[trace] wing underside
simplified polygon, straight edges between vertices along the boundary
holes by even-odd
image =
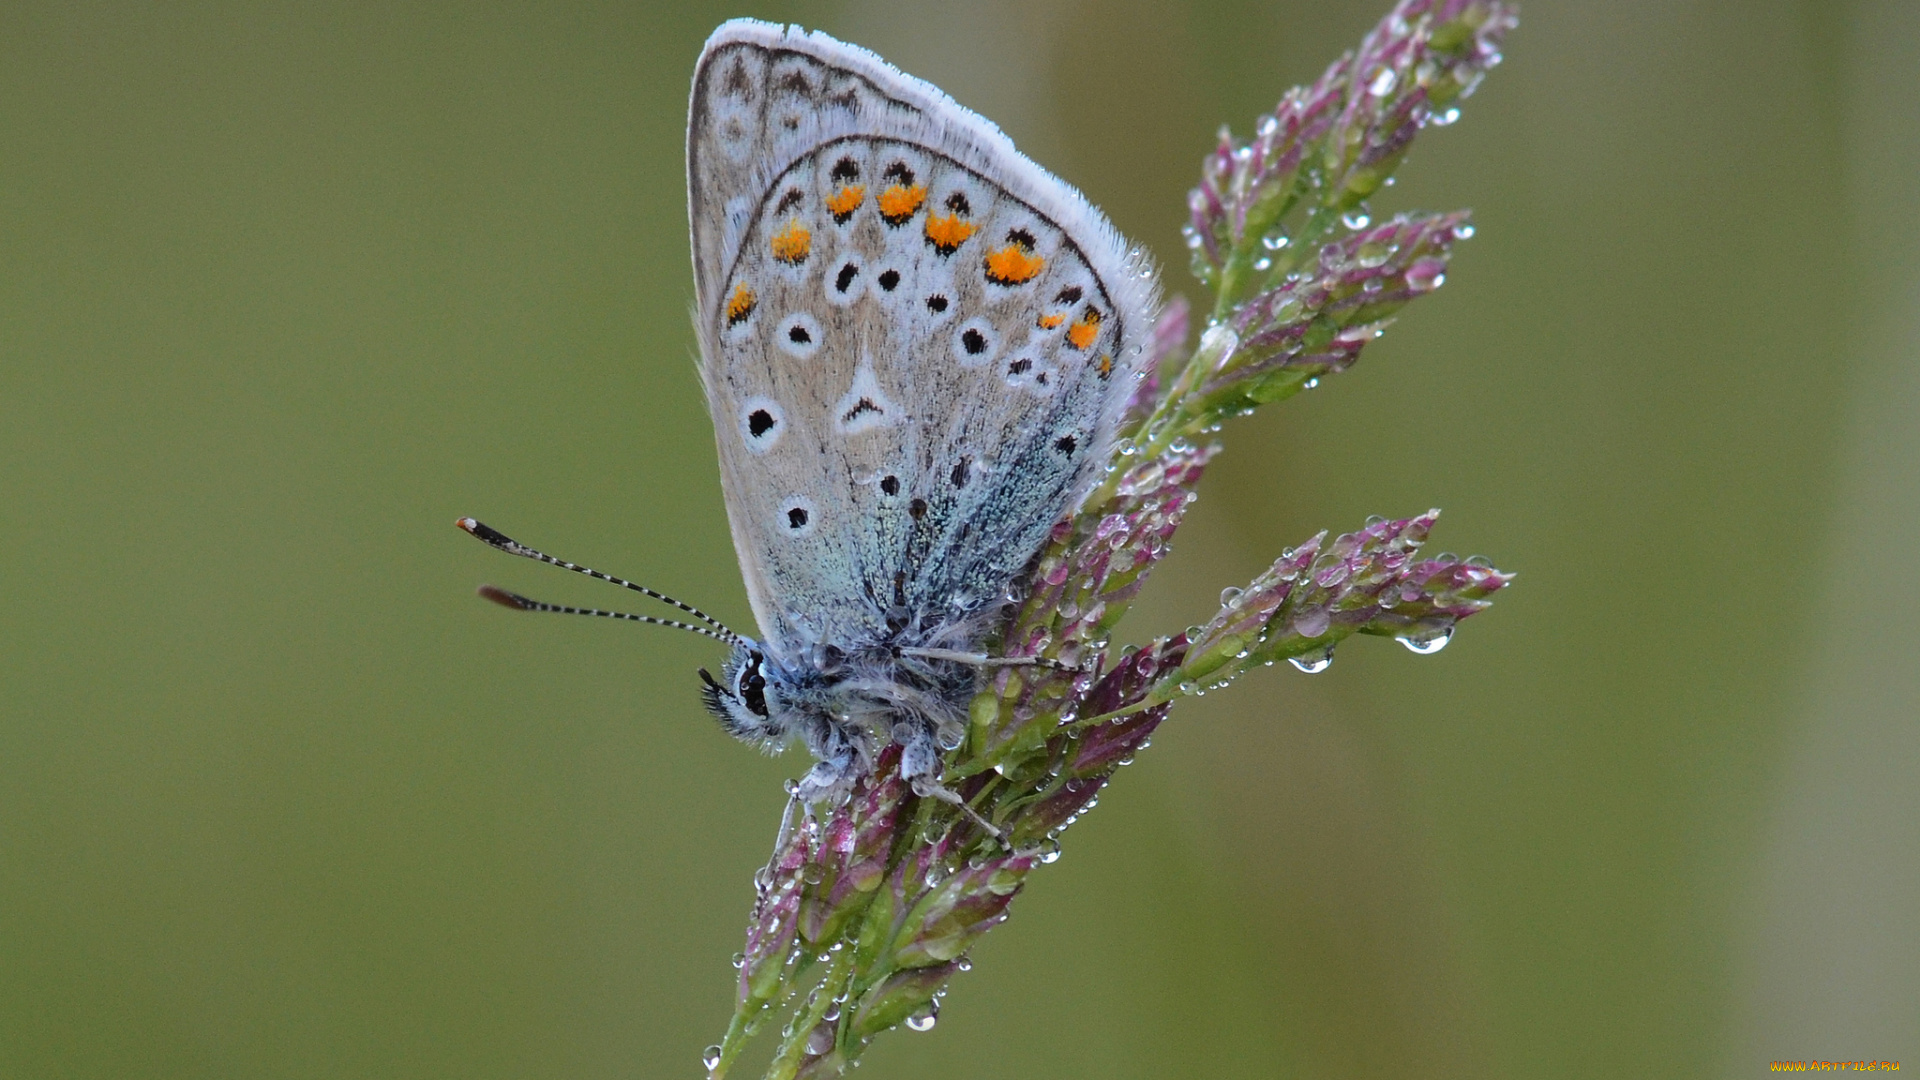
[[[1080,195],[1019,155],[992,126],[870,54],[824,36],[739,21],[716,31],[696,73],[689,134],[690,204],[703,380],[714,420],[733,535],[762,634],[776,654],[792,657],[811,643],[876,641],[903,612],[937,627],[995,600],[1091,482],[1135,381],[1134,365],[1152,313],[1152,280],[1143,262]]]

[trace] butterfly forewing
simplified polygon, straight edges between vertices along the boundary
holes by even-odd
[[[743,20],[716,31],[696,73],[689,133],[690,204],[703,375],[714,420],[733,533],[757,617],[771,649],[790,658],[812,644],[857,645],[881,640],[907,611],[923,626],[961,625],[960,616],[995,601],[1093,479],[1135,380],[1134,368],[1154,302],[1143,263],[1077,193],[1018,155],[992,126],[868,53],[821,36]]]

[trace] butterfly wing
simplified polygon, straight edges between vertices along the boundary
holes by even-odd
[[[1151,268],[1079,193],[1024,158],[993,125],[865,50],[794,28],[736,19],[710,37],[695,75],[688,138],[689,191],[702,376],[714,422],[733,536],[762,635],[775,654],[790,659],[811,643],[856,644],[880,639],[903,609],[938,627],[998,599],[1057,522],[1092,486],[1134,383],[1156,298]]]

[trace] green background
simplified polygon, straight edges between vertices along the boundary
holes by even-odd
[[[799,758],[765,759],[730,741],[698,708],[693,668],[719,659],[710,641],[638,627],[514,616],[472,597],[482,580],[561,600],[615,603],[612,590],[490,552],[452,529],[460,513],[747,622],[693,362],[682,152],[687,83],[702,39],[726,15],[795,19],[872,47],[989,116],[1168,262],[1167,285],[1197,298],[1178,238],[1186,190],[1219,122],[1238,128],[1361,36],[1386,0],[577,4],[27,3],[0,3],[0,1067],[5,1077],[690,1077],[724,1025],[751,887]],[[1318,529],[1444,506],[1435,548],[1491,555],[1520,580],[1432,659],[1362,638],[1320,677],[1280,668],[1182,706],[976,954],[935,1029],[877,1043],[864,1075],[922,1077],[1745,1077],[1776,1059],[1893,1059],[1920,1069],[1920,582],[1911,566],[1920,513],[1920,17],[1913,4],[1533,0],[1498,69],[1455,127],[1426,133],[1381,208],[1474,206],[1479,227],[1440,294],[1415,306],[1350,374],[1235,427],[1174,556],[1128,625],[1135,638],[1201,621],[1217,593]]]

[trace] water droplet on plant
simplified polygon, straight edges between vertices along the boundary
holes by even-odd
[[[1475,227],[1470,224],[1462,224],[1453,230],[1455,238],[1463,240],[1470,239],[1475,235]]]
[[[1270,269],[1273,265],[1271,257],[1262,256],[1256,260],[1253,264],[1254,269],[1265,272]]]
[[[1319,377],[1311,377],[1305,381],[1302,388],[1310,390],[1316,388],[1320,383]]]
[[[1050,865],[1058,861],[1061,854],[1061,846],[1055,837],[1049,836],[1045,844],[1038,854],[1037,859],[1040,863]]]
[[[1485,556],[1479,555],[1474,555],[1465,560],[1467,565],[1479,568],[1491,568],[1493,564],[1491,559]]]
[[[1269,251],[1278,251],[1288,247],[1291,241],[1288,235],[1281,233],[1265,235],[1262,240],[1262,246]]]
[[[958,958],[955,962],[956,969],[961,972],[966,972],[971,971],[973,966],[970,958],[963,956]]]
[[[1189,680],[1179,684],[1179,689],[1182,694],[1187,695],[1198,695],[1200,691],[1197,684]]]
[[[1460,110],[1456,108],[1449,108],[1444,111],[1432,115],[1429,122],[1436,126],[1450,126],[1460,118]]]
[[[1233,604],[1239,599],[1243,592],[1240,588],[1231,586],[1222,590],[1219,596],[1219,602],[1223,607]]]
[[[1302,637],[1310,639],[1319,637],[1327,632],[1330,626],[1330,614],[1325,608],[1312,608],[1295,614],[1291,620],[1293,629]]]
[[[927,1006],[907,1018],[906,1025],[909,1029],[918,1032],[928,1031],[935,1027],[938,1017],[938,1003],[930,1002]]]
[[[1261,117],[1256,126],[1256,131],[1259,136],[1264,138],[1272,136],[1277,130],[1278,126],[1277,119],[1269,114]]]
[[[1289,662],[1300,671],[1309,674],[1318,674],[1328,669],[1333,661],[1333,647],[1329,645],[1300,656],[1289,658]]]
[[[830,1025],[822,1024],[809,1033],[806,1043],[806,1052],[815,1056],[823,1055],[833,1048],[835,1040],[835,1032]]]
[[[1429,655],[1439,652],[1449,643],[1453,630],[1453,626],[1447,626],[1435,631],[1429,631],[1419,634],[1412,634],[1396,637],[1397,641],[1416,654]]]
[[[711,1071],[719,1065],[722,1057],[722,1048],[718,1045],[710,1045],[702,1052],[702,1059],[703,1067]]]
[[[1397,81],[1397,74],[1390,68],[1383,67],[1374,76],[1368,86],[1368,93],[1376,97],[1383,97],[1392,91]]]
[[[1368,214],[1358,211],[1354,211],[1343,215],[1341,221],[1349,230],[1356,230],[1365,228],[1369,225],[1371,220]]]
[[[744,952],[736,952],[731,958],[731,966],[736,969],[740,969],[744,967],[746,957]]]

